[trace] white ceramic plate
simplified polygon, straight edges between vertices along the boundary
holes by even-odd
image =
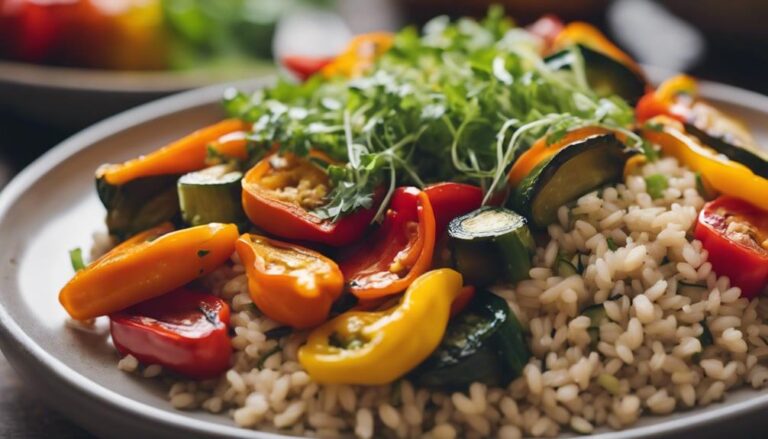
[[[119,161],[140,155],[224,116],[218,104],[224,87],[219,86],[185,93],[142,106],[102,122],[76,135],[44,155],[14,179],[0,196],[0,348],[25,381],[51,405],[101,437],[241,437],[274,438],[282,436],[236,428],[227,416],[175,411],[165,399],[165,389],[157,382],[122,373],[116,367],[118,356],[104,337],[65,328],[65,314],[57,302],[58,291],[72,274],[67,251],[75,247],[90,248],[93,232],[104,230],[103,219],[105,213],[94,191],[93,171],[102,163]],[[766,428],[766,423],[757,416],[745,419],[746,414],[768,409],[768,393],[744,389],[728,394],[725,402],[661,417],[644,417],[636,426],[620,432],[606,431],[597,435],[603,439],[670,436],[684,433],[704,437],[747,434],[744,425]],[[703,95],[747,122],[764,145],[768,143],[768,97],[727,86],[703,83]],[[246,89],[264,85],[263,80],[237,84]]]

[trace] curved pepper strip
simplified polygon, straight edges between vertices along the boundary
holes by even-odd
[[[608,39],[605,35],[592,25],[584,22],[571,22],[556,36],[553,45],[553,51],[558,51],[577,44],[581,44],[612,58],[617,61],[623,64],[644,78],[642,70],[636,62],[626,53],[620,49]]]
[[[685,134],[682,127],[678,122],[663,116],[659,116],[650,120],[641,133],[644,138],[660,146],[665,153],[672,156],[695,172],[700,172],[705,182],[717,191],[746,201],[764,210],[768,210],[768,180],[756,175],[747,167],[737,162],[731,160],[700,144],[693,138]],[[651,125],[657,128],[647,128]]]
[[[407,289],[411,282],[430,268],[434,251],[436,236],[435,216],[427,193],[413,187],[401,187],[396,190],[386,217],[382,225],[366,243],[340,262],[341,269],[352,293],[359,298],[367,300],[399,293]]]
[[[241,141],[231,143],[226,140],[219,140],[223,137],[235,133],[248,131],[248,127],[246,123],[238,119],[228,119],[199,130],[151,153],[123,163],[104,165],[97,170],[97,178],[104,178],[108,184],[121,185],[143,177],[174,174],[182,174],[199,170],[205,168],[209,145],[214,142],[225,143],[223,154],[239,157],[246,157],[246,143]]]
[[[319,253],[297,245],[269,239],[259,235],[243,234],[236,244],[236,250],[246,270],[250,295],[257,307],[271,319],[290,326],[301,329],[317,326],[327,319],[333,302],[341,295],[344,284],[343,276],[336,263]]]
[[[175,231],[170,223],[166,223],[136,235],[116,247],[77,273],[60,291],[59,301],[73,319],[83,320],[113,313],[149,299],[165,294],[213,271],[229,259],[233,252],[238,235],[237,225],[216,223]]]
[[[685,123],[690,117],[690,110],[689,105],[681,105],[677,103],[678,99],[681,95],[687,95],[692,99],[698,94],[698,87],[696,82],[692,77],[685,75],[677,75],[661,83],[656,90],[646,93],[638,102],[636,106],[636,119],[640,123],[659,115],[665,115]]]
[[[423,361],[438,346],[447,326],[451,305],[462,290],[462,275],[450,269],[439,269],[423,274],[410,285],[399,305],[389,310],[378,312],[366,312],[356,311],[344,313],[316,329],[310,334],[306,344],[300,348],[298,355],[300,362],[313,380],[320,383],[335,383],[369,385],[387,384],[403,376]]]
[[[546,136],[538,140],[524,153],[515,161],[508,174],[508,181],[511,187],[515,187],[540,164],[554,155],[564,148],[577,141],[595,135],[604,134],[612,132],[605,128],[592,126],[587,126],[567,132],[562,138],[550,144]],[[620,137],[620,140],[624,141],[625,137]]]
[[[145,364],[160,364],[165,368],[195,379],[206,379],[218,376],[229,368],[232,347],[228,332],[230,309],[226,302],[210,294],[180,289],[159,297],[143,302],[128,309],[110,315],[110,329],[115,348],[124,355],[132,355]]]
[[[365,232],[375,215],[379,197],[377,196],[373,206],[368,209],[360,209],[335,221],[320,218],[294,200],[289,200],[281,195],[285,188],[296,188],[303,179],[312,186],[324,186],[327,190],[329,183],[327,174],[307,160],[287,153],[279,159],[285,163],[281,169],[273,166],[274,155],[266,157],[247,172],[242,182],[243,187],[242,200],[244,211],[252,223],[262,229],[281,238],[321,243],[331,246],[344,246],[352,243],[361,237]]]
[[[387,32],[374,32],[356,36],[350,42],[345,50],[330,63],[322,68],[322,73],[325,77],[330,78],[336,76],[342,76],[348,78],[354,78],[360,76],[372,67],[377,58],[390,49],[394,42],[394,34]]]

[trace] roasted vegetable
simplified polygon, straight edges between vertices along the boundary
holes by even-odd
[[[740,287],[744,297],[751,298],[763,291],[768,285],[768,212],[735,198],[723,196],[703,206],[695,230],[695,237],[702,242],[703,247],[708,251],[713,270],[720,276],[728,276],[733,285]]]
[[[359,298],[365,300],[378,298],[399,293],[405,290],[411,282],[430,268],[434,251],[436,235],[434,214],[430,200],[426,193],[414,187],[402,187],[395,191],[384,221],[372,236],[341,260],[340,265],[351,292]]]
[[[704,182],[720,193],[744,200],[763,210],[768,210],[768,179],[755,174],[752,170],[740,163],[732,160],[701,144],[694,138],[685,133],[681,123],[668,117],[658,116],[646,122],[641,133],[644,138],[661,147],[663,152],[674,157],[693,171],[700,173]]]
[[[439,346],[412,374],[416,383],[423,386],[457,388],[463,388],[474,382],[481,382],[495,386],[505,386],[514,378],[520,375],[530,356],[522,328],[515,315],[509,308],[505,300],[489,292],[480,292],[465,311],[450,322]]]
[[[250,295],[257,307],[272,320],[298,328],[307,328],[319,325],[327,319],[332,304],[341,295],[344,284],[344,278],[336,263],[319,253],[297,245],[273,240],[257,235],[243,234],[236,244],[236,250],[246,270]]]
[[[243,180],[242,204],[246,214],[252,223],[264,230],[281,238],[315,242],[333,246],[344,246],[353,243],[363,235],[375,215],[378,199],[367,209],[362,208],[342,217],[336,221],[319,217],[312,211],[325,205],[330,182],[325,171],[308,160],[291,154],[281,156],[273,155],[265,158],[247,172]]]
[[[584,137],[565,145],[540,163],[516,186],[511,203],[513,209],[525,215],[536,228],[545,227],[557,220],[557,210],[562,206],[603,185],[619,181],[623,178],[625,166],[631,157],[640,154],[640,150],[628,147],[613,134],[596,134]],[[513,166],[510,176],[520,174]]]
[[[110,233],[121,240],[164,222],[176,220],[179,210],[178,196],[175,189],[176,175],[171,176],[157,176],[138,179],[122,185],[110,185],[103,177],[96,180],[97,192],[107,211],[106,224]]]
[[[299,361],[313,380],[320,383],[335,383],[369,385],[378,385],[390,383],[406,374],[427,358],[439,344],[447,326],[451,304],[462,291],[462,276],[451,269],[439,269],[424,274],[411,283],[399,304],[389,310],[374,312],[350,311],[335,318],[310,333],[307,343],[299,349]]]
[[[531,258],[535,245],[525,218],[510,210],[494,207],[485,207],[456,218],[450,222],[448,230],[454,267],[463,275],[467,283],[475,285],[487,285],[502,280],[513,283],[527,278],[531,265]]]
[[[59,301],[72,318],[80,320],[88,319],[116,312],[146,300],[159,296],[182,286],[203,275],[208,274],[229,259],[233,252],[238,233],[236,226],[216,223],[175,231],[172,225],[166,223],[137,235],[119,245],[77,273],[60,291]]]
[[[201,170],[206,166],[206,159],[209,146],[216,145],[216,151],[224,155],[242,158],[246,156],[245,140],[225,138],[246,128],[240,120],[231,119],[197,131],[150,154],[119,164],[102,165],[97,171],[96,177],[97,194],[107,210],[107,225],[110,232],[122,239],[166,221],[174,220],[179,211],[179,201],[176,186],[180,174]]]
[[[575,57],[580,56],[583,62],[587,81],[589,85],[599,96],[606,97],[617,95],[621,97],[631,104],[635,104],[644,94],[647,86],[645,79],[641,74],[619,61],[600,52],[583,45],[578,44],[570,48],[549,56],[545,61],[549,67],[556,70],[567,69],[572,70],[579,61]]]
[[[158,364],[167,369],[194,379],[207,379],[216,377],[229,368],[232,346],[228,333],[230,310],[226,302],[213,295],[180,289],[110,315],[110,329],[113,342],[118,351],[124,355],[132,355],[145,364]]]
[[[590,324],[587,330],[590,336],[592,349],[595,349],[599,341],[600,331],[599,332],[600,325],[608,319],[604,305],[601,303],[592,305],[584,309],[581,314],[590,318]]]
[[[246,219],[242,208],[241,199],[242,186],[241,181],[243,174],[230,165],[223,164],[210,167],[204,170],[186,174],[179,179],[177,185],[177,190],[182,217],[185,223],[195,226],[214,222],[242,224]]]
[[[768,155],[761,151],[748,129],[743,123],[724,113],[698,98],[698,86],[694,79],[685,75],[677,75],[665,81],[654,91],[648,93],[638,102],[636,112],[638,121],[642,122],[659,115],[666,115],[683,123],[685,132],[698,138],[700,142],[731,159],[744,165],[757,175],[768,179]]]
[[[479,186],[453,182],[443,182],[427,186],[424,190],[428,196],[434,212],[435,218],[436,231],[439,237],[444,234],[450,221],[459,216],[472,211],[482,206],[483,192]]]

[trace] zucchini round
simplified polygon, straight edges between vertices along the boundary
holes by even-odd
[[[644,77],[626,65],[602,53],[583,45],[578,44],[573,46],[579,51],[584,62],[585,72],[590,87],[601,97],[607,97],[613,95],[619,95],[633,106],[642,97],[646,90],[647,83]],[[545,61],[548,65],[555,70],[571,70],[576,61],[575,56],[571,48],[550,55]]]
[[[516,187],[511,199],[511,208],[525,215],[531,222],[534,227],[543,228],[557,220],[557,210],[562,206],[603,185],[620,181],[623,176],[625,166],[628,159],[640,153],[639,149],[627,147],[612,134],[597,134],[577,141],[563,148],[554,155],[540,164]]]
[[[186,174],[179,178],[177,186],[179,204],[183,220],[189,225],[196,226],[214,222],[238,224],[244,222],[245,218],[241,201],[241,182],[243,174],[230,165],[223,164],[210,167],[203,170]]]
[[[411,374],[418,385],[432,387],[465,388],[473,382],[481,382],[491,385],[505,385],[521,373],[530,356],[530,352],[524,336],[524,332],[516,317],[507,304],[505,300],[488,291],[482,291],[463,313],[451,320],[441,343],[435,351]]]
[[[474,285],[488,285],[500,280],[516,282],[527,278],[531,265],[531,256],[536,248],[525,218],[510,210],[496,207],[483,207],[479,209],[454,219],[449,224],[448,229],[453,265],[464,277],[466,283]]]

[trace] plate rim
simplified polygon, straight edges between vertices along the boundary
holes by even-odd
[[[71,392],[101,406],[105,410],[111,410],[129,415],[128,421],[140,420],[152,423],[148,428],[160,429],[164,434],[177,433],[223,437],[274,439],[295,437],[265,431],[251,430],[228,425],[216,424],[190,416],[183,412],[176,413],[158,410],[150,405],[137,401],[94,383],[86,376],[67,366],[56,357],[48,353],[23,331],[0,302],[0,344],[13,367],[31,362],[44,368],[65,393]],[[196,107],[213,104],[221,97],[224,90],[230,87],[257,89],[274,81],[274,76],[265,77],[210,86],[177,94],[136,107],[106,119],[68,138],[41,156],[16,176],[0,193],[0,224],[10,215],[10,208],[23,196],[26,189],[61,162],[89,148],[97,141],[158,118]],[[708,412],[687,415],[681,418],[669,413],[665,419],[651,425],[635,427],[625,430],[604,432],[593,436],[599,439],[624,439],[634,437],[655,437],[682,432],[694,428],[730,419],[768,406],[768,392],[744,401],[726,403]],[[706,98],[738,105],[768,115],[768,96],[729,85],[707,81],[699,81],[701,93]],[[79,425],[95,429],[94,425],[75,418]],[[59,407],[54,401],[46,401],[50,406]]]

